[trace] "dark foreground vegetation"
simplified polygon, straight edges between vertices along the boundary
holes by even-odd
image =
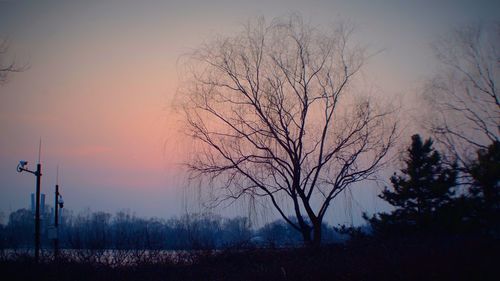
[[[477,158],[465,171],[453,163],[446,163],[429,138],[425,140],[414,134],[411,144],[404,155],[402,168],[390,178],[392,187],[387,187],[379,196],[394,207],[392,212],[366,216],[367,228],[356,228],[323,226],[324,240],[322,246],[301,243],[300,233],[284,222],[277,221],[254,230],[246,218],[225,219],[211,215],[191,215],[166,221],[157,219],[143,219],[124,213],[113,216],[101,212],[67,216],[63,221],[60,235],[61,249],[57,260],[50,250],[50,239],[45,236],[45,251],[39,264],[35,263],[30,252],[32,215],[26,210],[16,211],[9,216],[9,224],[0,227],[0,275],[8,280],[497,280],[500,275],[500,214],[499,201],[500,143],[495,142],[486,149],[479,150]],[[467,177],[458,178],[467,173]]]
[[[3,260],[0,264],[0,273],[4,280],[496,280],[500,273],[498,262],[500,258],[500,248],[498,240],[469,237],[438,239],[413,238],[392,240],[376,240],[372,238],[357,239],[345,244],[334,244],[317,248],[259,249],[208,251],[172,254],[165,253],[141,260],[139,255],[135,265],[117,267],[110,264],[92,261],[84,262],[76,262],[68,257],[63,257],[57,262],[50,260],[37,264],[29,257],[19,258],[14,261]]]

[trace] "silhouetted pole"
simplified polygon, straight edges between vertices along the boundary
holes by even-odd
[[[42,175],[41,170],[41,166],[40,161],[37,165],[37,171],[32,171],[24,167],[29,163],[26,161],[20,161],[17,167],[17,171],[20,173],[24,171],[36,175],[36,197],[35,204],[36,202],[35,209],[35,233],[34,237],[35,243],[35,261],[37,262],[39,261],[40,243],[40,204],[41,182],[41,177]]]
[[[36,177],[36,197],[35,218],[35,261],[37,262],[39,261],[40,241],[40,203],[41,181],[41,165],[39,162],[37,165],[37,169],[35,173]]]
[[[38,156],[38,160],[37,169],[38,170],[34,171],[25,168],[29,162],[21,160],[18,165],[16,169],[18,173],[24,172],[22,171],[28,172],[36,176],[36,201],[35,199],[36,204],[35,209],[35,240],[35,262],[39,262],[40,248],[40,204],[41,182],[41,175],[42,177],[40,160],[41,158],[41,146],[42,142],[40,137]]]
[[[59,217],[58,213],[59,209],[59,187],[57,183],[55,186],[55,219],[54,223],[56,234],[55,238],[54,239],[54,257],[57,261],[59,249],[58,236],[59,235],[58,230]]]

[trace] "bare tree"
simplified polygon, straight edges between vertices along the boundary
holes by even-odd
[[[13,61],[6,63],[3,60],[5,59],[8,49],[9,45],[8,40],[4,39],[0,39],[0,85],[1,85],[7,82],[8,76],[10,73],[15,72],[20,72],[26,69],[27,67],[28,66],[23,66],[15,65],[17,64]]]
[[[498,83],[500,83],[500,23],[479,25],[465,26],[455,30],[448,36],[440,39],[435,46],[435,52],[443,67],[442,71],[434,78],[426,89],[426,96],[430,101],[436,115],[431,125],[431,129],[437,140],[444,144],[453,157],[466,167],[478,149],[486,149],[492,142],[500,140],[500,99],[498,89]]]
[[[327,33],[305,24],[297,15],[285,20],[276,19],[268,26],[263,19],[248,24],[240,34],[215,40],[197,50],[188,60],[189,69],[184,102],[188,133],[199,143],[199,149],[188,165],[194,176],[211,179],[207,186],[216,203],[246,197],[267,200],[288,224],[301,233],[306,244],[320,245],[322,221],[333,199],[352,184],[368,178],[380,168],[396,137],[396,125],[390,115],[393,111],[380,109],[370,98],[355,94],[351,86],[352,81],[363,65],[366,58],[363,49],[350,43],[352,29],[340,23]]]

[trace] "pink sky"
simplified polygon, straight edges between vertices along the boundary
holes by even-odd
[[[433,64],[429,44],[434,37],[454,24],[477,19],[497,19],[494,0],[472,5],[465,1],[443,1],[440,5],[428,0],[408,7],[405,1],[340,1],[333,1],[271,1],[216,1],[208,5],[208,1],[83,1],[72,5],[63,1],[1,1],[0,6],[0,36],[7,36],[11,42],[11,55],[21,62],[30,62],[28,71],[11,76],[10,82],[0,88],[0,212],[6,213],[29,204],[29,193],[34,191],[34,177],[28,174],[20,175],[14,171],[19,159],[29,160],[32,168],[36,161],[38,140],[42,138],[43,146],[42,159],[44,167],[43,190],[51,200],[57,165],[61,167],[60,181],[68,208],[78,211],[86,207],[113,212],[122,209],[129,209],[145,216],[169,216],[183,213],[185,205],[184,176],[179,165],[189,147],[189,141],[179,132],[178,119],[171,106],[178,84],[178,58],[217,34],[230,34],[249,18],[263,15],[269,18],[285,15],[290,12],[300,12],[304,18],[316,24],[327,25],[338,18],[350,20],[359,26],[359,37],[375,50],[386,49],[383,53],[372,60],[365,74],[377,90],[392,96],[409,96],[429,73],[428,68]],[[367,194],[363,211],[377,209],[374,192]]]

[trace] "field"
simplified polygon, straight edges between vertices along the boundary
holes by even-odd
[[[0,271],[3,280],[496,280],[499,275],[500,246],[497,240],[491,240],[467,238],[444,240],[440,239],[385,241],[378,241],[370,239],[359,240],[344,244],[329,245],[319,248],[255,249],[237,249],[218,251],[178,252],[163,252],[129,251],[127,256],[129,260],[127,265],[119,265],[109,257],[113,251],[103,252],[95,252],[93,258],[90,250],[86,252],[88,259],[76,259],[77,254],[63,255],[56,263],[50,256],[46,256],[43,262],[36,264],[30,257],[21,255],[12,260],[4,259],[0,264]]]

